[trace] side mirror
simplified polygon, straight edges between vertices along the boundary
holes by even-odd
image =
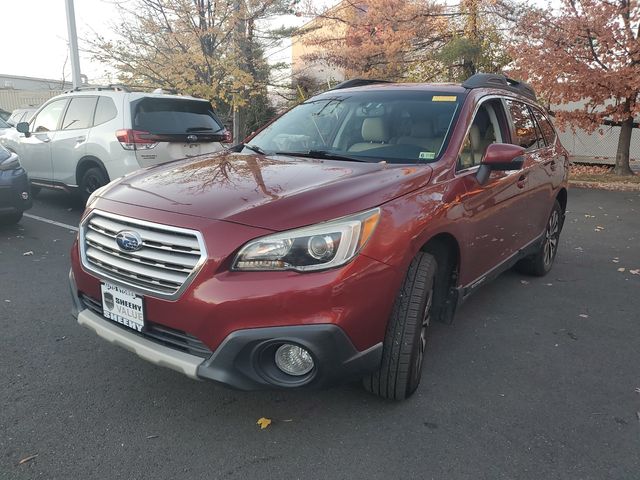
[[[21,133],[25,134],[26,137],[30,136],[29,129],[29,123],[27,122],[19,122],[16,126],[16,130]]]
[[[510,144],[498,143],[492,143],[487,148],[476,177],[479,184],[485,184],[489,177],[491,171],[496,170],[500,171],[515,170],[519,170],[523,167],[525,149],[520,146]]]

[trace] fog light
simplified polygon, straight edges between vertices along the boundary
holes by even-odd
[[[314,361],[309,351],[299,346],[290,344],[282,344],[277,350],[275,354],[275,362],[278,368],[285,373],[295,376],[301,376],[310,372],[314,366]]]
[[[22,191],[21,196],[23,200],[28,200],[29,196],[29,193],[27,192],[23,192]]]

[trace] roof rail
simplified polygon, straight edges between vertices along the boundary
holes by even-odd
[[[346,80],[338,84],[329,90],[329,91],[361,86],[364,86],[372,84],[385,83],[392,83],[386,80],[366,79],[349,79],[351,80]]]
[[[536,102],[537,98],[534,90],[528,83],[512,79],[504,75],[498,74],[477,73],[468,78],[461,86],[468,89],[479,88],[495,88],[504,89],[528,97]]]
[[[76,87],[70,90],[67,90],[63,93],[69,93],[81,91],[103,91],[107,90],[118,91],[129,93],[130,91],[125,85],[117,84],[110,84],[108,85],[94,85],[96,86],[86,85]]]

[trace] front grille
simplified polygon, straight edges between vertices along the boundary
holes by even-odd
[[[96,211],[84,221],[81,229],[82,261],[86,268],[104,278],[109,278],[139,290],[164,297],[175,297],[190,280],[206,257],[203,242],[198,232],[118,216]],[[134,252],[123,252],[117,245],[115,238],[121,230],[131,230],[137,232],[142,239],[142,248]]]
[[[142,336],[150,340],[181,351],[203,358],[209,358],[212,352],[205,344],[195,337],[183,331],[145,321],[145,326],[141,333],[135,331],[103,317],[117,326],[124,329],[129,332]],[[103,316],[103,312],[101,302],[93,298],[81,293],[79,298],[85,307],[91,310],[98,315]]]

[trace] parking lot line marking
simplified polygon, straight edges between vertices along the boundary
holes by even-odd
[[[29,218],[47,223],[78,232],[78,227],[73,226],[52,220],[32,214],[24,213],[24,216]]]

